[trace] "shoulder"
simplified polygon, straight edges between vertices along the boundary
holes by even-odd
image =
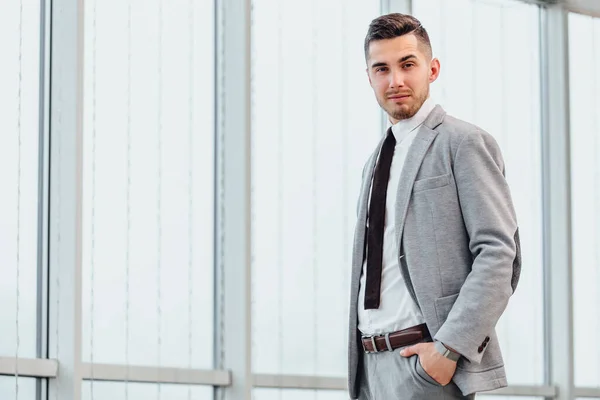
[[[497,142],[493,136],[482,128],[474,124],[457,118],[450,115],[446,114],[441,124],[436,127],[439,136],[447,140],[454,156],[460,147],[471,147],[471,146],[484,148],[493,153],[500,152]]]

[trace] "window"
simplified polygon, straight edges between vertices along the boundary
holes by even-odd
[[[85,362],[185,368],[213,368],[214,164],[214,61],[207,62],[207,55],[214,55],[214,2],[129,2],[92,0],[85,3],[85,26],[83,246],[83,354]]]
[[[497,327],[498,334],[507,368],[507,377],[511,385],[543,383],[544,375],[542,213],[541,113],[540,100],[539,7],[521,2],[489,0],[483,1],[459,0],[451,8],[445,0],[415,0],[414,12],[429,32],[434,54],[441,62],[441,74],[439,80],[432,84],[432,97],[450,114],[479,126],[494,136],[500,145],[505,161],[507,178],[512,194],[520,229],[523,269],[519,285]],[[528,326],[527,335],[514,327]]]
[[[254,0],[252,32],[252,182],[253,364],[254,372],[338,376],[346,374],[347,327],[352,238],[356,215],[356,205],[363,166],[382,134],[380,112],[368,82],[362,46],[369,22],[379,14],[379,2],[333,0],[313,2]]]
[[[0,185],[3,194],[0,198],[0,297],[0,325],[2,329],[2,339],[0,343],[0,357],[14,357],[18,354],[19,358],[35,358],[37,345],[38,269],[38,203],[40,199],[39,186],[40,116],[40,5],[36,0],[4,3],[0,15],[0,51],[2,58],[0,65],[0,157]],[[0,398],[9,397],[7,390],[14,390],[14,384],[6,386],[3,382],[0,386]],[[24,380],[23,386],[29,385]]]
[[[572,237],[574,313],[574,348],[575,385],[595,387],[600,386],[600,345],[597,340],[600,334],[600,246],[600,169],[600,78],[596,77],[600,66],[600,19],[574,14],[569,14],[569,30],[571,141]]]

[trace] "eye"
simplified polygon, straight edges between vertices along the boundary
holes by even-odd
[[[412,63],[406,63],[405,65],[404,63],[404,68],[410,68],[414,66],[416,64]]]
[[[378,67],[376,70],[376,72],[385,72],[387,69],[387,67]]]

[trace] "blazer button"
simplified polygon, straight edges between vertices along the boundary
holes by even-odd
[[[490,339],[489,337],[486,337],[484,342],[487,343],[489,343]]]
[[[480,346],[478,349],[478,353],[482,353],[484,349],[483,346]]]

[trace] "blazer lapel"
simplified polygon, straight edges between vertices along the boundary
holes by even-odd
[[[395,225],[396,229],[396,244],[398,247],[398,254],[402,256],[400,245],[402,237],[406,215],[414,183],[422,162],[427,151],[438,133],[435,129],[443,120],[445,113],[441,106],[437,105],[431,112],[420,128],[408,152],[397,189]]]

